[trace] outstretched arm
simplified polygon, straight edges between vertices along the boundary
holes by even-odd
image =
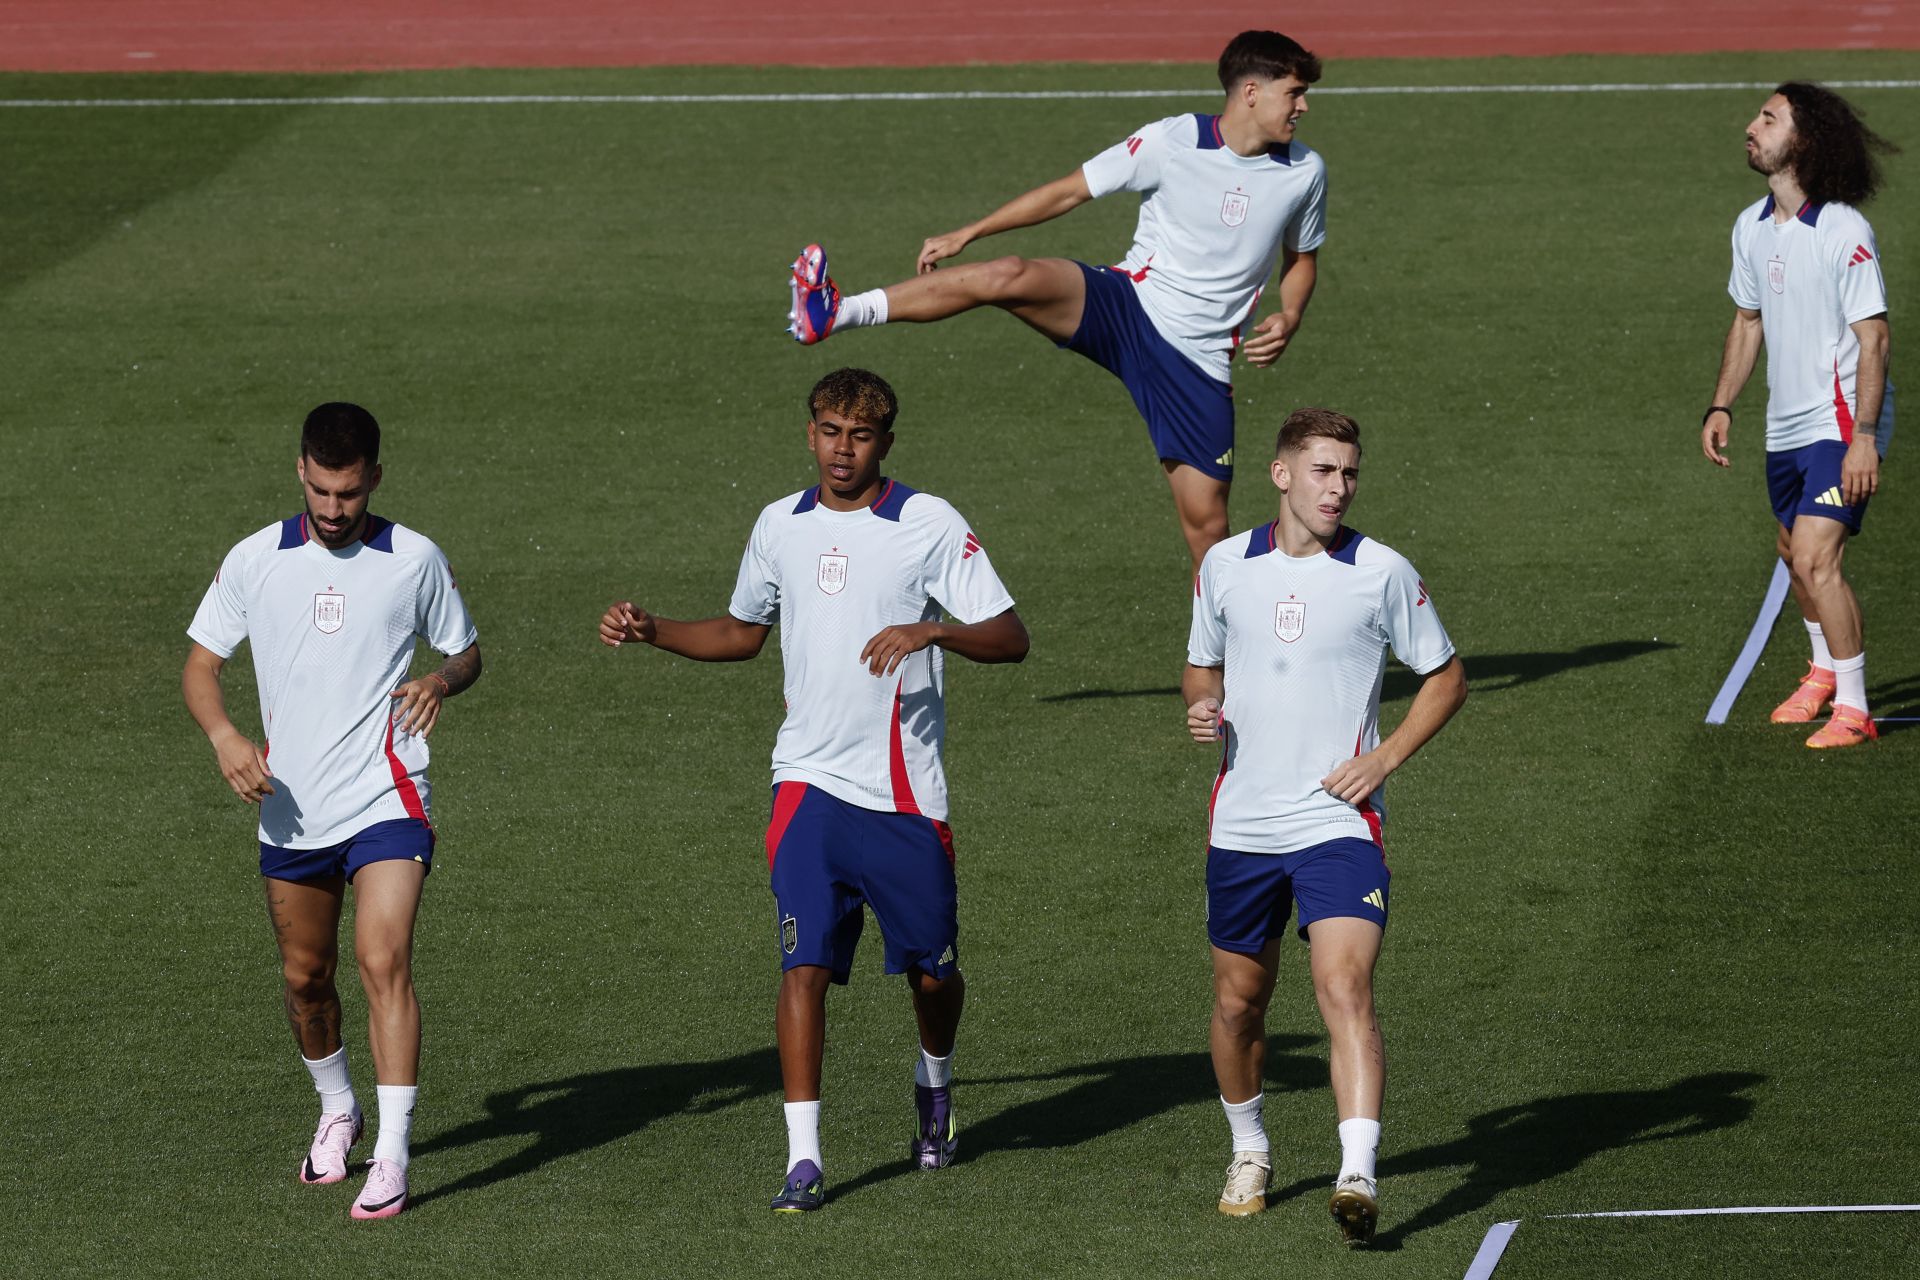
[[[1876,433],[1884,398],[1890,346],[1890,330],[1886,315],[1882,313],[1851,325],[1860,345],[1856,374],[1854,415],[1856,428],[1842,466],[1842,499],[1849,505],[1864,501],[1878,490],[1879,446]]]
[[[1317,282],[1317,251],[1302,252],[1283,250],[1282,272],[1279,286],[1280,308],[1255,325],[1254,336],[1243,344],[1243,352],[1250,364],[1256,367],[1269,367],[1279,359],[1299,327]]]
[[[693,621],[679,621],[652,615],[627,600],[612,605],[601,618],[599,633],[602,643],[615,648],[628,641],[647,644],[700,661],[742,661],[758,656],[771,629],[769,625],[744,622],[729,615]]]
[[[1463,705],[1469,692],[1463,666],[1457,654],[1444,666],[1424,676],[1410,708],[1398,727],[1373,750],[1339,764],[1321,783],[1329,793],[1353,805],[1367,797],[1434,736]]]
[[[858,657],[876,677],[892,674],[907,656],[932,644],[979,663],[1016,663],[1023,660],[1030,648],[1029,635],[1014,609],[1009,609],[991,618],[972,624],[939,621],[889,626],[870,638]]]
[[[1005,231],[1038,224],[1058,217],[1093,198],[1083,170],[1077,169],[1070,174],[1020,195],[978,221],[958,230],[925,239],[918,259],[917,272],[921,274],[934,270],[939,261],[955,256],[973,241]]]
[[[1736,307],[1736,313],[1725,340],[1722,363],[1711,404],[1731,408],[1754,369],[1762,343],[1763,329],[1759,311]],[[1704,455],[1719,467],[1731,466],[1725,454],[1731,418],[1730,412],[1714,411],[1709,413],[1702,427],[1702,446]]]
[[[215,749],[218,768],[237,796],[250,803],[259,803],[263,796],[274,792],[264,752],[234,726],[226,713],[220,679],[225,659],[194,641],[183,669],[182,688],[186,706]]]

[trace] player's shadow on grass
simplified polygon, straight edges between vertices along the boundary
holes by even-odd
[[[966,1162],[991,1152],[1011,1150],[1048,1150],[1076,1146],[1190,1103],[1210,1101],[1218,1096],[1210,1058],[1204,1051],[1108,1060],[1035,1074],[959,1078],[961,1141],[957,1161]],[[1305,1035],[1277,1035],[1268,1037],[1267,1087],[1270,1094],[1329,1087],[1323,1048],[1310,1057],[1293,1052],[1322,1042]],[[982,1119],[969,1120],[967,1097],[980,1098],[983,1087],[1060,1083],[1068,1087],[1007,1107]],[[829,1190],[833,1200],[845,1199],[862,1188],[912,1171],[912,1162],[903,1158],[874,1168]]]
[[[1876,717],[1888,720],[1877,727],[1882,735],[1914,728],[1913,719],[1920,716],[1920,676],[1907,676],[1883,683],[1869,690],[1869,701]]]
[[[1462,654],[1462,658],[1474,694],[1503,691],[1573,669],[1619,662],[1678,647],[1673,643],[1654,640],[1622,640],[1589,644],[1572,651],[1504,654]],[[1085,689],[1035,698],[1039,703],[1067,703],[1087,700],[1152,697],[1178,698],[1182,692],[1178,686],[1131,689]],[[1413,696],[1422,680],[1406,668],[1393,666],[1385,673],[1381,698],[1386,702]]]
[[[1373,1247],[1390,1250],[1417,1233],[1481,1211],[1503,1193],[1569,1172],[1591,1157],[1618,1148],[1691,1136],[1737,1125],[1749,1118],[1755,1103],[1742,1094],[1768,1079],[1754,1072],[1723,1072],[1691,1076],[1661,1089],[1595,1092],[1548,1097],[1483,1113],[1468,1120],[1466,1135],[1454,1141],[1388,1156],[1379,1163],[1379,1173],[1393,1209],[1392,1180],[1416,1172],[1465,1167],[1465,1176],[1454,1188],[1403,1221],[1394,1222],[1376,1238]],[[1327,1178],[1313,1175],[1269,1196],[1270,1205],[1327,1188]]]
[[[512,1154],[441,1186],[428,1188],[411,1199],[411,1205],[484,1187],[531,1172],[552,1161],[622,1139],[656,1121],[678,1114],[698,1114],[780,1092],[777,1052],[770,1047],[715,1061],[624,1068],[580,1075],[498,1092],[486,1098],[486,1115],[429,1139],[413,1152],[422,1156],[505,1139],[533,1139]]]

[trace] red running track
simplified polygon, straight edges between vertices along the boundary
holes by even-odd
[[[645,66],[682,64],[921,65],[1047,61],[1212,61],[1233,31],[1283,21],[1288,33],[1326,57],[1525,55],[1813,49],[1920,49],[1920,3],[1783,0],[1530,0],[1300,0],[1284,7],[1244,0],[1201,0],[1176,7],[1165,0],[983,0],[938,9],[901,0],[462,0],[0,0],[0,70],[324,71],[485,66]]]

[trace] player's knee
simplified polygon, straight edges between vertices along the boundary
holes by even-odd
[[[324,1002],[334,994],[334,960],[327,955],[286,956],[283,960],[283,982],[287,998],[297,1004],[306,1005]]]
[[[1025,301],[1031,290],[1033,274],[1029,261],[1017,256],[1007,256],[982,263],[978,283],[985,300],[997,303]]]
[[[1315,979],[1316,997],[1328,1022],[1345,1022],[1363,1019],[1371,1020],[1373,1016],[1373,999],[1371,977],[1362,967],[1336,969]]]
[[[370,1000],[384,999],[399,995],[411,987],[411,967],[409,950],[405,947],[374,944],[360,949],[357,958],[361,979]]]
[[[1232,1037],[1241,1038],[1258,1036],[1264,1030],[1265,1003],[1254,993],[1223,989],[1216,991],[1215,1016],[1224,1030]]]
[[[1791,571],[1804,587],[1819,589],[1833,584],[1840,577],[1840,563],[1838,555],[1825,546],[1802,546],[1791,548],[1790,565]]]

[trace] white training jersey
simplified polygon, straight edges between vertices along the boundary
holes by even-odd
[[[1176,115],[1151,124],[1084,163],[1082,172],[1094,197],[1125,189],[1142,194],[1134,242],[1120,267],[1136,284],[1140,303],[1159,332],[1217,381],[1229,381],[1229,363],[1282,249],[1315,251],[1325,239],[1326,175],[1322,157],[1297,141],[1251,158],[1238,155],[1221,141],[1218,115]]]
[[[1327,551],[1296,559],[1276,549],[1272,523],[1220,542],[1208,552],[1197,579],[1188,654],[1190,665],[1224,668],[1222,763],[1210,807],[1210,844],[1239,852],[1286,853],[1345,836],[1382,841],[1384,785],[1355,807],[1329,794],[1320,783],[1338,765],[1377,746],[1379,701],[1387,648],[1416,673],[1427,675],[1445,666],[1455,650],[1413,565],[1395,551],[1342,526]]]
[[[943,651],[934,645],[908,656],[891,675],[875,677],[858,657],[869,640],[887,626],[938,620],[943,610],[965,625],[984,621],[1013,608],[1013,601],[963,517],[945,500],[888,480],[873,505],[844,513],[819,504],[817,488],[788,496],[764,508],[752,529],[729,609],[740,621],[779,626],[787,713],[772,754],[773,780],[807,782],[848,803],[877,811],[915,813],[945,821],[949,795],[941,761],[945,727]]]
[[[1770,451],[1791,450],[1822,440],[1851,441],[1855,429],[1856,377],[1860,346],[1851,324],[1888,311],[1885,285],[1872,227],[1857,209],[1843,203],[1807,204],[1794,217],[1776,222],[1774,198],[1770,195],[1741,212],[1732,230],[1732,266],[1728,291],[1738,307],[1761,313],[1767,360],[1768,397],[1766,447]],[[1889,385],[1876,431],[1883,452],[1891,431],[1892,389]]]
[[[362,540],[336,552],[310,537],[304,513],[266,527],[231,548],[188,629],[189,638],[225,659],[245,640],[252,646],[273,793],[261,802],[259,840],[282,848],[307,849],[331,846],[380,821],[429,817],[428,743],[394,728],[391,692],[406,682],[417,636],[447,655],[472,647],[478,636],[445,557],[432,541],[412,530],[369,514]]]

